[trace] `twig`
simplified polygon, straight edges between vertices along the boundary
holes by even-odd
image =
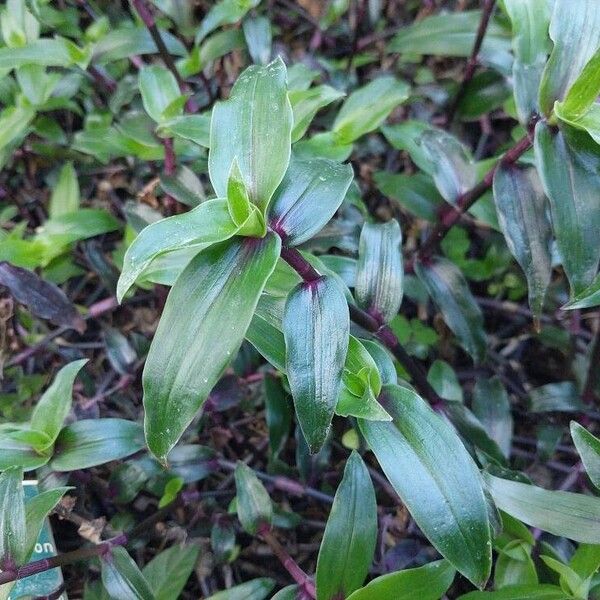
[[[479,61],[478,57],[485,36],[495,3],[495,0],[484,0],[483,5],[482,13],[474,45],[461,82],[457,93],[447,113],[446,121],[448,124],[452,122],[455,116],[457,109],[465,94],[468,85],[472,79]]]
[[[271,531],[270,525],[264,525],[259,529],[258,534],[268,545],[290,575],[303,591],[312,598],[316,598],[316,591],[315,586],[312,580],[289,554],[275,537]]]
[[[352,304],[349,304],[350,318],[358,325],[376,336],[404,366],[411,375],[419,389],[435,410],[439,410],[445,403],[429,383],[423,370],[410,356],[403,347],[393,331],[386,325],[368,313]],[[282,246],[281,258],[291,266],[305,282],[317,281],[321,276],[299,252],[294,248]]]
[[[492,186],[494,175],[499,166],[513,164],[532,146],[533,129],[539,117],[535,116],[529,126],[527,134],[522,138],[510,149],[504,155],[485,175],[482,181],[459,197],[454,205],[446,204],[441,209],[437,223],[417,253],[417,258],[423,261],[427,260],[437,248],[442,240],[448,232],[459,220],[464,213]]]

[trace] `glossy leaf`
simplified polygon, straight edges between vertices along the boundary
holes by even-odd
[[[560,107],[561,112],[575,119],[584,115],[595,102],[600,92],[600,49],[598,49],[585,66],[582,71],[577,80],[573,83]]]
[[[575,421],[571,421],[570,428],[572,438],[586,471],[590,479],[596,488],[600,489],[600,439],[593,435],[586,429]]]
[[[217,103],[213,109],[211,124],[209,164],[209,172],[212,184],[218,196],[225,197],[230,170],[236,156],[250,200],[264,214],[273,194],[280,183],[288,167],[293,119],[286,87],[286,67],[280,58],[265,66],[251,66],[238,78],[227,101]]]
[[[547,584],[541,584],[539,585],[525,585],[509,586],[500,590],[492,592],[482,592],[476,591],[460,596],[459,600],[565,600],[565,593],[560,587]]]
[[[462,346],[473,358],[477,362],[483,361],[486,353],[486,339],[483,327],[483,316],[479,307],[472,295],[465,279],[460,270],[451,262],[443,258],[435,258],[427,263],[416,262],[415,269],[418,276],[441,311],[448,326],[454,332]]]
[[[512,24],[513,38],[512,44],[515,57],[512,70],[514,86],[514,95],[520,122],[526,124],[534,113],[538,112],[538,90],[550,45],[548,34],[548,28],[550,20],[550,6],[546,3],[541,3],[536,0],[505,0],[504,5]]]
[[[275,582],[269,578],[257,578],[212,595],[206,600],[265,600],[275,586]]]
[[[66,162],[60,170],[56,184],[52,191],[49,207],[49,214],[50,218],[75,211],[79,208],[80,196],[80,190],[76,172],[71,162]]]
[[[273,510],[271,501],[268,493],[251,468],[239,460],[235,470],[235,477],[237,500],[237,511],[238,517],[245,531],[253,535],[257,533],[264,526],[270,526],[273,518]]]
[[[408,98],[409,90],[409,85],[390,76],[382,76],[372,81],[363,87],[356,90],[345,100],[332,126],[333,133],[339,143],[344,144],[350,144],[363,135],[374,130],[382,124],[393,109]]]
[[[342,373],[348,348],[349,328],[349,314],[346,299],[337,282],[329,277],[322,277],[317,280],[300,284],[291,291],[286,302],[283,323],[286,348],[286,368],[299,425],[311,451],[316,452],[321,448],[328,434],[340,389]]]
[[[25,505],[25,517],[27,534],[24,555],[27,560],[30,557],[38,540],[40,533],[45,521],[49,514],[56,506],[59,502],[64,494],[71,488],[65,487],[60,487],[40,493],[28,500]]]
[[[297,141],[304,136],[310,124],[319,110],[344,96],[344,93],[337,90],[327,85],[323,85],[304,90],[297,89],[295,90],[291,89],[289,93],[289,97],[293,113],[293,118],[292,143]]]
[[[210,143],[210,116],[206,114],[196,114],[194,115],[182,115],[163,120],[157,129],[159,135],[167,136],[172,134],[193,142],[203,147],[208,148]]]
[[[472,410],[483,425],[489,435],[500,447],[504,455],[508,458],[510,454],[513,426],[513,419],[511,413],[509,397],[499,377],[488,379],[478,378],[473,391]]]
[[[451,585],[455,575],[455,571],[448,561],[435,561],[416,568],[387,573],[374,579],[366,586],[356,591],[348,597],[348,600],[439,600]]]
[[[151,451],[162,461],[201,407],[224,370],[237,352],[249,325],[261,292],[279,257],[280,239],[271,233],[261,240],[253,238],[237,239],[214,246],[197,255],[180,275],[168,298],[145,364],[143,376],[146,440]]]
[[[264,380],[265,392],[265,416],[269,434],[269,447],[271,459],[275,459],[283,449],[288,438],[292,421],[292,414],[291,403],[279,378],[267,375]]]
[[[142,569],[142,573],[154,595],[155,600],[170,600],[175,597],[179,597],[193,570],[199,554],[199,547],[193,543],[185,545],[174,545],[158,554]]]
[[[62,429],[56,441],[55,450],[51,465],[52,469],[59,471],[70,471],[87,468],[129,456],[140,450],[144,447],[142,427],[137,423],[123,419],[111,418],[103,419],[92,419],[76,421]]]
[[[133,559],[123,547],[116,547],[111,549],[111,553],[101,559],[101,570],[102,582],[109,595],[112,600],[154,600],[155,597],[151,588]]]
[[[546,124],[538,123],[535,133],[535,151],[538,170],[551,206],[553,227],[564,268],[574,294],[578,294],[591,283],[597,271],[600,258],[600,246],[597,242],[597,232],[600,227],[600,210],[598,210],[598,195],[600,191],[600,176],[585,168],[575,151],[569,146],[562,131],[554,133]]]
[[[432,129],[423,133],[420,139],[423,153],[432,166],[432,176],[440,194],[451,204],[455,204],[459,197],[473,187],[477,181],[477,174],[468,150],[465,146],[454,137],[447,133],[440,130]]]
[[[494,199],[500,225],[509,249],[525,273],[528,282],[529,304],[534,315],[539,318],[542,312],[546,292],[550,282],[552,268],[550,250],[552,234],[551,226],[546,211],[546,199],[536,172],[534,168],[520,168],[516,166],[500,166],[495,173],[493,183]]]
[[[579,542],[594,544],[600,544],[600,498],[563,491],[549,491],[536,486],[499,478],[486,473],[486,483],[497,507],[527,524],[561,537],[567,537]]]
[[[163,219],[149,225],[143,229],[128,248],[123,261],[123,267],[117,288],[117,298],[121,301],[126,293],[136,280],[144,274],[154,260],[163,255],[174,251],[193,248],[198,252],[214,243],[224,241],[236,234],[238,227],[231,218],[226,199],[215,199],[203,203],[189,212]]]
[[[300,159],[293,156],[283,180],[275,192],[269,212],[272,227],[285,236],[286,245],[297,246],[309,240],[329,222],[341,204],[352,181],[353,171],[351,165],[342,165],[326,158]]]
[[[45,433],[48,437],[48,445],[53,444],[56,439],[71,408],[72,400],[72,390],[75,379],[80,370],[86,363],[88,359],[84,359],[71,362],[63,367],[57,374],[52,383],[37,402],[33,411],[31,419],[31,428]]]
[[[243,31],[249,53],[254,63],[259,64],[265,64],[271,59],[272,34],[270,20],[266,17],[259,16],[255,17],[247,18],[243,21]]]
[[[26,558],[25,553],[27,546],[27,534],[23,487],[22,484],[23,474],[21,469],[17,467],[11,467],[0,474],[0,560],[4,561],[11,560],[19,566]]]
[[[359,256],[355,288],[355,292],[358,303],[372,315],[384,322],[388,322],[396,316],[400,308],[403,294],[403,281],[404,277],[402,253],[402,237],[400,227],[396,220],[391,220],[384,224],[377,224],[365,223],[362,230],[359,245]]]
[[[165,67],[157,65],[151,65],[141,68],[139,75],[139,87],[142,97],[144,108],[150,117],[157,123],[163,121],[166,110],[182,97],[174,75]]]
[[[470,57],[474,45],[476,34],[481,17],[481,10],[474,10],[431,15],[409,26],[401,28],[388,46],[388,51],[413,54]],[[510,54],[510,41],[505,32],[500,26],[492,21],[487,29],[480,53],[481,59],[485,64],[491,64],[504,71],[509,70],[512,62]]]
[[[23,440],[21,436],[21,431],[15,432],[6,432],[0,433],[0,472],[14,466],[22,467],[26,472],[40,467],[47,463],[51,457],[51,448],[46,451],[41,451],[33,447],[32,440]],[[47,436],[41,435],[40,442],[44,445],[48,445]]]
[[[213,5],[202,21],[201,25],[196,34],[195,39],[196,46],[212,31],[225,24],[233,24],[242,19],[249,10],[256,7],[260,2],[260,0],[221,0]]]
[[[394,417],[394,423],[360,421],[360,428],[390,482],[423,532],[440,553],[477,586],[483,586],[489,577],[491,566],[491,535],[486,501],[479,472],[474,462],[448,423],[435,414],[423,400],[409,389],[389,385],[383,387],[380,400],[385,409]]]
[[[540,105],[545,114],[550,113],[556,100],[563,100],[569,89],[579,76],[584,67],[600,46],[600,13],[595,0],[582,0],[576,3],[555,2],[550,24],[550,37],[555,44],[543,74],[540,89]]]
[[[377,536],[377,506],[373,486],[367,469],[359,455],[354,451],[347,461],[343,478],[336,492],[320,547],[316,572],[317,600],[330,600],[340,597],[345,598],[361,586],[367,574],[373,558]]]
[[[85,323],[74,306],[61,289],[52,283],[42,279],[32,271],[14,266],[3,260],[0,264],[0,284],[8,289],[17,302],[24,304],[35,315],[41,318],[46,319],[55,324],[72,328],[82,332],[85,328]]]
[[[573,310],[593,307],[600,304],[600,276],[597,276],[591,284],[573,297],[571,301],[562,307],[565,310]]]

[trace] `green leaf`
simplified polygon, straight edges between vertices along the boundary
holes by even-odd
[[[217,593],[210,596],[207,600],[264,600],[275,586],[274,580],[267,578],[257,578]]]
[[[346,463],[343,478],[336,492],[319,551],[316,574],[317,600],[330,600],[341,597],[345,598],[362,585],[372,562],[377,538],[377,506],[373,486],[367,469],[357,452],[352,452]]]
[[[205,195],[203,186],[200,180],[193,171],[184,165],[180,165],[177,169],[175,173],[171,175],[162,174],[160,178],[161,189],[170,195],[180,202],[192,208],[194,208],[205,201]]]
[[[505,457],[509,458],[511,445],[513,428],[513,419],[511,413],[509,397],[501,381],[497,376],[490,379],[478,378],[473,391],[472,409],[474,413],[485,428],[489,436],[497,443]]]
[[[548,28],[550,20],[550,5],[536,0],[505,0],[504,5],[512,24],[513,38],[512,44],[515,57],[512,70],[514,86],[514,95],[521,124],[527,124],[533,114],[538,113],[538,90],[546,60],[551,45],[548,35]]]
[[[173,134],[180,137],[191,141],[203,147],[208,148],[210,143],[210,116],[206,114],[198,114],[194,115],[184,115],[162,120],[157,129],[158,136],[169,137]]]
[[[0,472],[14,466],[18,466],[27,471],[39,468],[48,462],[51,457],[50,448],[45,452],[39,452],[32,446],[31,441],[24,441],[20,435],[21,431],[15,432],[6,432],[0,433]],[[41,436],[40,441],[44,446],[47,442],[46,436]]]
[[[80,197],[80,191],[76,172],[71,162],[66,162],[60,170],[57,182],[52,192],[49,207],[49,216],[51,218],[77,211],[79,207]]]
[[[203,20],[195,36],[195,44],[198,45],[208,34],[224,24],[232,24],[241,20],[250,9],[257,7],[261,0],[219,0],[210,10]]]
[[[535,134],[535,152],[538,169],[551,207],[553,228],[565,271],[569,280],[573,293],[578,294],[591,283],[597,272],[600,255],[600,246],[597,242],[597,233],[600,228],[600,212],[597,208],[597,199],[600,192],[600,175],[586,168],[576,151],[568,143],[562,131],[554,133],[545,123],[537,123]]]
[[[319,451],[326,439],[331,423],[340,389],[342,375],[348,347],[349,331],[349,313],[346,299],[338,283],[330,277],[321,277],[314,281],[299,284],[290,293],[286,302],[283,323],[286,348],[286,368],[299,425],[312,453]]]
[[[528,282],[529,304],[535,317],[539,318],[542,312],[545,296],[550,282],[552,269],[550,247],[552,232],[546,209],[546,199],[535,169],[501,165],[495,172],[493,183],[493,190],[498,220],[509,249],[525,273]]]
[[[272,49],[272,38],[271,23],[267,17],[258,16],[256,17],[247,18],[242,22],[243,31],[249,53],[254,63],[264,65],[270,60]]]
[[[567,537],[579,542],[594,544],[600,544],[600,498],[563,491],[549,491],[536,486],[499,478],[486,473],[485,478],[489,490],[497,507],[527,524],[561,537]]]
[[[124,26],[112,30],[93,46],[93,63],[104,64],[128,58],[133,55],[156,54],[158,50],[149,30],[144,26],[138,27]],[[187,52],[185,46],[171,33],[159,28],[160,35],[170,55],[185,56]]]
[[[550,556],[541,555],[540,559],[544,562],[546,566],[559,575],[561,587],[571,595],[576,598],[586,600],[588,599],[589,587],[590,581],[583,581],[569,566]]]
[[[430,129],[421,135],[420,142],[424,156],[432,166],[432,176],[438,190],[444,199],[454,205],[460,196],[475,186],[477,179],[477,174],[468,149],[452,135],[437,129]]]
[[[390,482],[423,532],[440,553],[477,586],[483,586],[489,577],[491,566],[491,534],[487,505],[479,472],[474,462],[448,423],[434,413],[420,397],[409,389],[391,385],[383,386],[379,400],[394,419],[394,423],[359,421],[360,428]]]
[[[575,385],[572,381],[562,381],[548,384],[529,390],[531,412],[576,412],[583,408],[581,397]]]
[[[287,95],[286,67],[280,58],[265,66],[252,66],[246,69],[237,80],[227,101],[217,103],[213,109],[211,124],[209,162],[209,172],[212,184],[218,196],[226,197],[228,178],[233,162],[236,157],[250,200],[264,215],[273,194],[280,183],[288,167],[291,145],[292,111]]]
[[[265,394],[265,416],[269,434],[269,448],[272,461],[277,458],[284,447],[289,435],[292,418],[291,402],[288,397],[279,378],[270,375],[266,375],[264,380]]]
[[[27,535],[25,545],[24,556],[25,560],[29,560],[38,539],[46,518],[59,502],[65,492],[73,488],[65,487],[61,487],[40,493],[28,500],[25,506],[25,516]]]
[[[37,39],[24,46],[15,48],[0,47],[0,69],[7,70],[15,69],[28,64],[35,64],[42,66],[67,67],[74,64],[85,64],[90,57],[67,39],[58,36],[54,38]]]
[[[596,488],[600,489],[600,440],[589,432],[589,431],[575,421],[571,421],[570,426],[571,435],[586,471],[590,479]]]
[[[562,307],[563,310],[573,310],[593,307],[600,304],[600,274],[594,280],[587,288],[583,289],[580,293],[573,296],[572,300]]]
[[[297,246],[309,240],[329,222],[341,204],[352,181],[353,173],[351,165],[343,165],[325,158],[303,159],[292,156],[289,166],[281,183],[275,192],[269,211],[271,226],[285,237],[286,246]]]
[[[20,467],[11,467],[0,474],[0,561],[13,561],[18,566],[22,564],[26,558],[25,554],[27,547],[27,533],[23,486],[22,487],[23,473]]]
[[[417,568],[409,569],[390,573],[377,577],[366,586],[356,591],[348,597],[348,600],[439,600],[451,585],[456,572],[449,562],[441,560],[429,563]]]
[[[574,117],[565,112],[562,108],[562,104],[557,102],[555,105],[555,112],[557,117],[563,122],[577,129],[585,131],[589,134],[596,144],[600,144],[600,104],[593,104],[586,113],[578,117]]]
[[[36,114],[34,109],[29,106],[10,106],[4,109],[0,114],[0,151],[14,143],[19,143],[22,138],[28,130],[30,124]],[[0,53],[3,51],[0,47]]]
[[[402,300],[404,275],[402,253],[402,237],[399,223],[393,219],[384,224],[377,224],[365,223],[362,229],[359,244],[359,253],[355,289],[355,294],[359,305],[372,315],[384,322],[389,322],[398,314]]]
[[[459,600],[565,600],[565,594],[562,589],[556,586],[544,584],[538,585],[526,585],[510,586],[494,592],[482,592],[476,591],[460,596]]]
[[[251,468],[239,460],[235,470],[235,477],[237,500],[237,511],[238,517],[245,531],[254,536],[264,526],[270,526],[273,518],[273,512],[272,503],[268,493]]]
[[[190,212],[172,216],[149,225],[142,230],[127,250],[123,260],[123,268],[117,286],[117,297],[120,302],[126,293],[139,277],[145,273],[155,259],[173,251],[195,249],[198,253],[212,244],[229,239],[237,233],[238,227],[231,219],[227,201],[223,199],[215,199],[204,202]]]
[[[542,110],[546,115],[550,114],[556,100],[563,100],[569,90],[600,45],[600,11],[595,0],[581,0],[575,3],[555,2],[549,30],[550,36],[554,43],[553,49],[544,71],[540,87],[540,105]]]
[[[240,235],[263,237],[266,233],[266,224],[262,215],[256,206],[250,203],[247,191],[238,165],[237,158],[234,158],[228,182],[227,193],[228,210],[231,218],[238,228]]]
[[[146,580],[135,562],[123,547],[116,547],[111,549],[110,554],[102,558],[101,563],[101,570],[102,582],[107,592],[109,593],[111,600],[154,600],[155,597],[149,584]]]
[[[441,311],[448,326],[454,332],[463,348],[471,355],[476,362],[480,362],[484,359],[486,352],[486,339],[483,327],[483,316],[479,307],[472,295],[464,276],[455,264],[443,258],[436,257],[427,263],[416,262],[415,267],[416,273],[427,289],[430,295]]]
[[[63,428],[56,441],[54,454],[51,464],[52,469],[59,471],[69,471],[87,468],[129,456],[140,450],[144,447],[144,443],[141,426],[137,423],[123,419],[113,418],[102,418],[77,421]]]
[[[585,66],[578,78],[569,90],[560,108],[561,113],[568,115],[572,118],[576,119],[584,115],[595,102],[600,92],[600,49],[598,49]]]
[[[264,239],[240,238],[214,246],[197,255],[179,277],[169,296],[147,358],[143,376],[146,439],[150,449],[162,461],[194,417],[241,344],[265,284],[276,264],[280,250],[280,238],[270,233]]]
[[[174,75],[167,68],[156,65],[142,67],[139,73],[139,87],[142,97],[144,108],[148,114],[155,122],[160,123],[164,118],[164,114],[166,109],[181,97],[179,87]]]
[[[338,143],[343,144],[350,144],[363,135],[377,129],[385,120],[394,108],[403,102],[408,98],[410,88],[406,83],[398,80],[391,76],[383,76],[354,91],[344,102],[332,126],[332,131]]]
[[[175,545],[159,553],[142,569],[142,573],[154,594],[155,600],[171,600],[179,597],[193,570],[199,554],[199,547],[193,543],[185,545]]]
[[[345,94],[327,85],[320,85],[307,90],[295,89],[290,89],[289,98],[293,113],[293,126],[291,139],[293,143],[297,141],[303,137],[316,114],[319,110],[345,96]]]
[[[67,364],[58,372],[52,383],[37,402],[31,417],[31,428],[45,433],[48,437],[48,447],[54,443],[71,408],[72,400],[72,390],[75,378],[83,366],[87,363],[87,359],[82,359]],[[44,450],[44,447],[37,450]]]
[[[475,10],[432,15],[401,29],[392,40],[387,49],[391,52],[428,55],[466,57],[470,56],[474,45],[478,27],[481,20],[481,10]],[[512,61],[510,53],[510,39],[503,28],[492,20],[487,29],[480,52],[480,60],[487,65],[492,65],[498,68],[503,72],[509,72]]]

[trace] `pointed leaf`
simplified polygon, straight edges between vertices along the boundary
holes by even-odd
[[[396,316],[400,308],[403,294],[403,280],[402,237],[400,227],[396,220],[391,220],[384,224],[377,224],[365,223],[361,232],[359,244],[359,257],[356,276],[355,293],[359,305],[372,315],[384,322],[388,322]]]
[[[0,562],[11,560],[18,566],[26,559],[25,555],[27,535],[23,485],[22,487],[23,473],[21,468],[11,467],[0,474]]]
[[[302,138],[316,114],[320,109],[343,97],[344,93],[337,90],[327,85],[323,85],[304,90],[290,90],[289,97],[293,112],[294,124],[292,132],[292,144]]]
[[[453,136],[441,130],[431,129],[423,133],[421,137],[421,144],[424,155],[432,165],[432,176],[439,191],[446,201],[454,205],[460,196],[475,186],[477,179],[477,174],[469,152],[466,147]]]
[[[451,585],[455,575],[455,570],[448,561],[436,561],[417,568],[403,570],[386,574],[378,577],[373,580],[365,587],[358,590],[349,596],[347,600],[439,600]]]
[[[202,21],[195,38],[195,44],[198,45],[208,34],[224,24],[232,24],[241,20],[249,10],[255,7],[259,4],[260,0],[221,0],[213,5]]]
[[[57,374],[52,383],[37,402],[31,417],[31,428],[46,433],[48,437],[48,445],[53,444],[56,439],[71,408],[72,400],[72,390],[75,379],[82,367],[87,363],[87,358],[66,364]]]
[[[137,423],[123,419],[113,418],[89,419],[74,422],[62,429],[56,441],[55,450],[51,465],[52,469],[59,471],[70,471],[87,468],[129,456],[140,450],[144,447],[144,443],[141,426]]]
[[[567,92],[578,77],[586,64],[594,54],[600,45],[600,11],[595,0],[581,0],[575,3],[563,2],[555,2],[550,24],[550,36],[554,43],[553,49],[544,71],[540,88],[540,105],[545,114],[551,113],[555,100],[563,100]]]
[[[270,526],[273,518],[273,512],[272,503],[268,493],[252,469],[242,462],[238,461],[235,471],[235,477],[237,500],[237,511],[238,517],[245,531],[254,536],[264,525]]]
[[[275,586],[274,580],[267,578],[257,578],[212,595],[205,600],[265,600]]]
[[[509,586],[500,590],[492,592],[482,592],[476,591],[460,596],[459,600],[565,600],[565,593],[560,587],[547,584],[541,584],[539,585],[521,585]]]
[[[285,65],[280,58],[265,66],[251,66],[242,73],[234,85],[229,100],[217,103],[213,109],[211,124],[209,162],[209,172],[212,184],[218,196],[223,197],[227,196],[227,183],[233,159],[237,157],[239,167],[251,201],[264,215],[272,196],[287,170],[291,145],[292,112],[287,93]]]
[[[285,235],[286,245],[297,246],[309,240],[329,222],[341,204],[352,181],[353,175],[352,167],[324,158],[300,159],[293,156],[283,180],[275,192],[269,212],[272,226],[275,230]]]
[[[550,244],[552,235],[551,226],[546,213],[546,199],[535,169],[501,165],[495,172],[493,183],[493,190],[498,220],[510,251],[523,270],[527,278],[529,294],[529,304],[534,315],[539,318],[543,309],[544,300],[551,277],[552,264],[551,266]]]
[[[600,498],[563,491],[549,491],[536,486],[499,478],[487,473],[485,478],[489,490],[497,507],[505,512],[529,525],[561,537],[566,537],[579,542],[594,544],[600,544]]]
[[[211,247],[195,257],[179,277],[169,296],[147,358],[143,376],[146,438],[150,449],[157,457],[164,459],[201,407],[224,370],[236,353],[243,339],[266,281],[275,267],[280,251],[280,238],[269,233],[264,239],[240,238]]]
[[[437,257],[426,263],[416,262],[415,267],[416,273],[441,311],[448,326],[455,334],[464,348],[473,358],[477,362],[483,361],[486,353],[486,339],[483,327],[483,316],[479,307],[472,295],[464,276],[455,264],[446,259]]]
[[[361,586],[372,563],[377,537],[377,506],[373,486],[367,469],[359,455],[354,451],[346,462],[343,478],[336,492],[319,551],[316,574],[317,600],[330,600],[341,597],[345,598]]]
[[[116,547],[111,550],[110,554],[102,558],[101,563],[101,568],[102,583],[110,596],[111,600],[154,600],[155,597],[149,584],[144,577],[139,568],[133,559],[123,547]]]
[[[380,401],[394,419],[393,423],[359,421],[360,428],[390,482],[423,532],[440,553],[477,586],[483,586],[489,577],[491,566],[491,533],[486,501],[479,472],[474,462],[449,424],[433,412],[429,406],[411,390],[387,384],[382,390]]]
[[[49,216],[52,218],[67,213],[75,211],[79,208],[80,196],[80,190],[76,172],[71,161],[64,164],[59,173],[58,179],[51,195],[49,207]]]
[[[338,142],[342,144],[350,144],[363,135],[374,130],[382,124],[395,107],[405,101],[408,97],[410,89],[406,83],[389,76],[383,76],[354,91],[344,102],[332,126],[332,130]]]
[[[142,573],[154,594],[155,600],[169,600],[179,597],[189,578],[194,569],[199,553],[199,546],[192,543],[185,545],[175,545],[159,553],[143,568]]]
[[[128,248],[123,261],[123,268],[117,287],[117,296],[120,302],[128,290],[135,282],[150,266],[153,260],[160,256],[173,251],[194,248],[199,252],[213,243],[224,241],[236,233],[238,226],[233,222],[229,213],[227,200],[215,199],[203,203],[189,212],[164,219],[151,224],[143,229]]]
[[[571,310],[588,308],[600,305],[600,275],[598,275],[591,284],[573,297],[571,301],[562,307],[563,310]]]
[[[600,192],[600,176],[585,167],[574,149],[569,146],[562,131],[554,132],[545,124],[540,122],[535,129],[535,152],[538,170],[551,206],[553,228],[565,271],[569,280],[573,293],[577,294],[590,284],[596,274],[600,258],[600,246],[597,242],[597,234],[600,227],[600,211],[598,207],[598,199]]]
[[[349,328],[349,313],[346,299],[337,282],[330,277],[322,277],[317,280],[300,284],[291,291],[286,302],[283,320],[283,329],[286,346],[286,368],[299,424],[311,451],[316,452],[321,448],[328,434],[340,389],[342,373],[348,348]]]
[[[600,489],[600,439],[593,435],[586,429],[575,421],[571,421],[570,428],[572,438],[587,473],[590,479],[596,488]]]
[[[163,121],[163,113],[174,101],[178,100],[181,95],[177,82],[173,74],[166,68],[158,65],[144,66],[139,73],[139,87],[142,97],[144,108],[150,117],[157,123]]]
[[[578,78],[569,90],[565,98],[560,107],[560,111],[573,119],[583,116],[596,101],[600,91],[600,49],[598,49],[585,66]]]

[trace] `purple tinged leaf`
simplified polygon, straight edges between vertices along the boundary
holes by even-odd
[[[0,265],[0,285],[5,286],[16,300],[26,306],[35,316],[49,321],[57,325],[74,329],[81,333],[85,330],[85,322],[72,303],[66,296],[62,290],[52,283],[45,281],[33,272],[10,264],[3,261]]]

